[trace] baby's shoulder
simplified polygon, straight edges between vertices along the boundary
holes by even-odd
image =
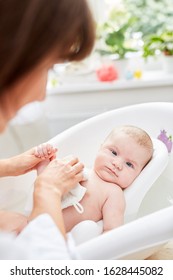
[[[117,197],[124,199],[124,193],[122,189],[117,185],[110,183],[108,186],[107,190],[108,196]]]

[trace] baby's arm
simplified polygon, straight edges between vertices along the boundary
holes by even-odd
[[[43,160],[38,164],[37,169],[37,174],[39,175],[45,168],[49,163],[51,161],[56,158],[56,155],[57,149],[52,146],[52,145],[48,143],[45,143],[40,145],[35,148],[35,153],[34,153],[36,157],[40,158]]]
[[[123,225],[124,221],[125,204],[125,200],[124,195],[122,189],[117,186],[116,188],[114,185],[114,189],[111,190],[104,204],[102,209],[103,219],[103,230],[104,232],[115,228],[120,226]]]

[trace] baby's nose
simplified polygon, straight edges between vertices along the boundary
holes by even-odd
[[[117,168],[118,170],[122,170],[123,165],[121,159],[120,159],[116,157],[117,158],[112,161],[114,162],[112,162],[116,169]]]

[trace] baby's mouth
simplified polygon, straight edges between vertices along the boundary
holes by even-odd
[[[115,170],[112,169],[108,167],[107,168],[111,173],[117,177],[118,177],[118,176],[115,171]]]

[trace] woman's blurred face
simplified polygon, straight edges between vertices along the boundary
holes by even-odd
[[[8,121],[14,117],[19,109],[28,103],[35,101],[41,101],[45,98],[46,94],[46,90],[48,70],[52,67],[53,63],[46,63],[44,62],[29,73],[23,77],[7,90],[6,91],[3,96],[0,103],[0,119],[1,117],[0,126],[0,131],[3,131]],[[3,122],[2,120],[3,117]]]

